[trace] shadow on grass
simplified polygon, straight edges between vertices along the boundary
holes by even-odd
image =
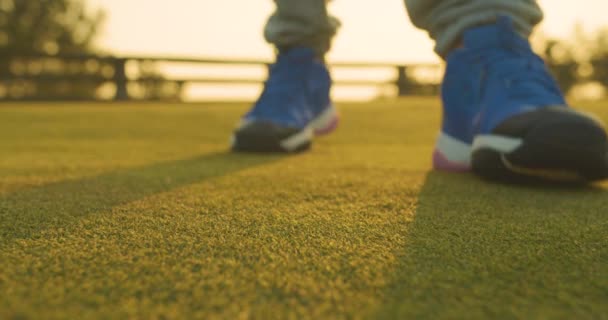
[[[214,153],[193,158],[153,164],[146,166],[121,170],[83,179],[63,181],[21,191],[0,197],[0,245],[15,239],[30,238],[36,237],[41,230],[52,227],[63,227],[78,219],[93,214],[109,210],[113,207],[183,186],[226,175],[249,168],[280,160],[280,155],[266,155],[219,153]]]
[[[608,286],[608,266],[605,262],[608,255],[608,208],[607,191],[597,187],[548,187],[489,184],[469,175],[454,175],[434,172],[429,174],[420,195],[415,219],[408,229],[408,243],[399,255],[396,273],[387,289],[385,304],[372,318],[408,319],[431,318],[597,318],[608,311],[605,303]]]

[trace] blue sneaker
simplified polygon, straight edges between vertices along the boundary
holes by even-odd
[[[500,17],[497,23],[472,29],[464,33],[464,47],[456,50],[450,55],[448,62],[455,71],[461,73],[460,78],[465,83],[460,86],[461,92],[452,91],[445,93],[463,110],[459,120],[456,109],[446,111],[447,118],[453,117],[462,123],[450,132],[450,124],[444,130],[455,135],[459,142],[468,143],[472,136],[471,157],[470,162],[473,170],[483,177],[494,179],[537,178],[556,180],[597,180],[608,178],[608,139],[603,124],[593,117],[576,111],[568,107],[563,95],[540,57],[533,53],[529,43],[516,32],[509,17]],[[463,103],[470,103],[478,108],[478,113],[471,118],[471,108],[464,107]],[[464,154],[465,148],[458,150]]]
[[[254,152],[299,152],[310,148],[313,136],[330,133],[338,126],[338,114],[330,99],[330,91],[332,83],[329,72],[325,64],[317,58],[314,51],[308,48],[293,48],[279,53],[277,61],[271,68],[263,93],[252,109],[242,119],[233,136],[232,147],[233,151]]]
[[[441,90],[443,109],[442,129],[433,154],[433,165],[436,170],[459,172],[469,171],[471,167],[471,156],[474,133],[472,122],[479,112],[479,105],[475,88],[475,75],[470,72],[470,66],[467,62],[468,52],[461,50],[457,50],[448,57],[445,73],[442,83]]]

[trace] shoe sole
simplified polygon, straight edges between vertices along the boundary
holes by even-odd
[[[318,117],[312,121],[312,127],[314,128],[314,132],[315,136],[322,136],[327,135],[333,132],[338,128],[340,120],[339,114],[334,106],[332,105]]]
[[[602,125],[590,117],[572,111],[552,110],[547,110],[521,117],[502,127],[499,131],[512,131],[510,135],[498,134],[479,135],[474,140],[472,150],[472,167],[474,172],[485,178],[504,181],[527,181],[531,180],[565,182],[592,182],[608,178],[608,139]],[[513,135],[521,135],[520,139]]]
[[[314,136],[326,135],[338,128],[339,118],[336,108],[332,105],[311,122],[308,126],[303,129],[289,128],[281,127],[268,122],[243,123],[236,131],[232,138],[232,150],[236,152],[288,153],[295,153],[305,151],[310,149]]]
[[[442,132],[438,138],[435,150],[433,154],[433,166],[435,170],[454,172],[466,172],[471,170],[471,151],[472,149],[470,144],[465,143]]]

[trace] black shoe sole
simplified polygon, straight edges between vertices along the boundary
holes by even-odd
[[[264,153],[299,153],[311,149],[313,132],[311,128],[303,129],[290,128],[278,126],[269,122],[257,122],[245,125],[235,131],[232,140],[232,151],[237,152]]]
[[[482,143],[476,139],[473,150],[472,159],[472,167],[474,172],[482,177],[493,180],[508,181],[531,181],[590,182],[602,180],[608,178],[608,140],[605,129],[600,122],[586,115],[564,108],[548,108],[516,116],[503,123]],[[518,146],[513,150],[507,150],[491,143],[492,139],[516,142]]]

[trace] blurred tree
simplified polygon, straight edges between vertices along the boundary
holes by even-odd
[[[548,39],[544,45],[544,49],[542,54],[549,69],[556,79],[563,92],[567,93],[581,80],[579,76],[579,63],[576,59],[571,47],[567,43],[553,39]]]
[[[601,84],[604,88],[608,88],[608,28],[600,30],[597,35],[593,41],[594,47],[593,51],[591,53],[590,62],[592,69],[592,80],[597,82]]]
[[[88,13],[82,0],[0,0],[0,53],[14,55],[25,54],[42,53],[51,55],[65,53],[75,54],[91,52],[91,45],[104,16],[101,11]]]
[[[89,60],[68,60],[43,58],[36,55],[48,55],[52,56],[89,54],[93,52],[92,44],[104,16],[102,11],[92,12],[87,10],[82,0],[0,0],[0,74],[4,78],[5,97],[16,99],[22,98],[37,99],[85,99],[94,97],[99,86],[106,80],[102,73],[108,67],[103,63],[93,63]]]
[[[588,84],[592,83],[600,85],[606,89],[608,88],[608,28],[599,31],[593,34],[586,33],[581,26],[577,26],[574,31],[573,36],[568,40],[544,39],[542,49],[546,61],[548,66],[557,79],[564,92],[568,92],[573,88],[582,84]]]

